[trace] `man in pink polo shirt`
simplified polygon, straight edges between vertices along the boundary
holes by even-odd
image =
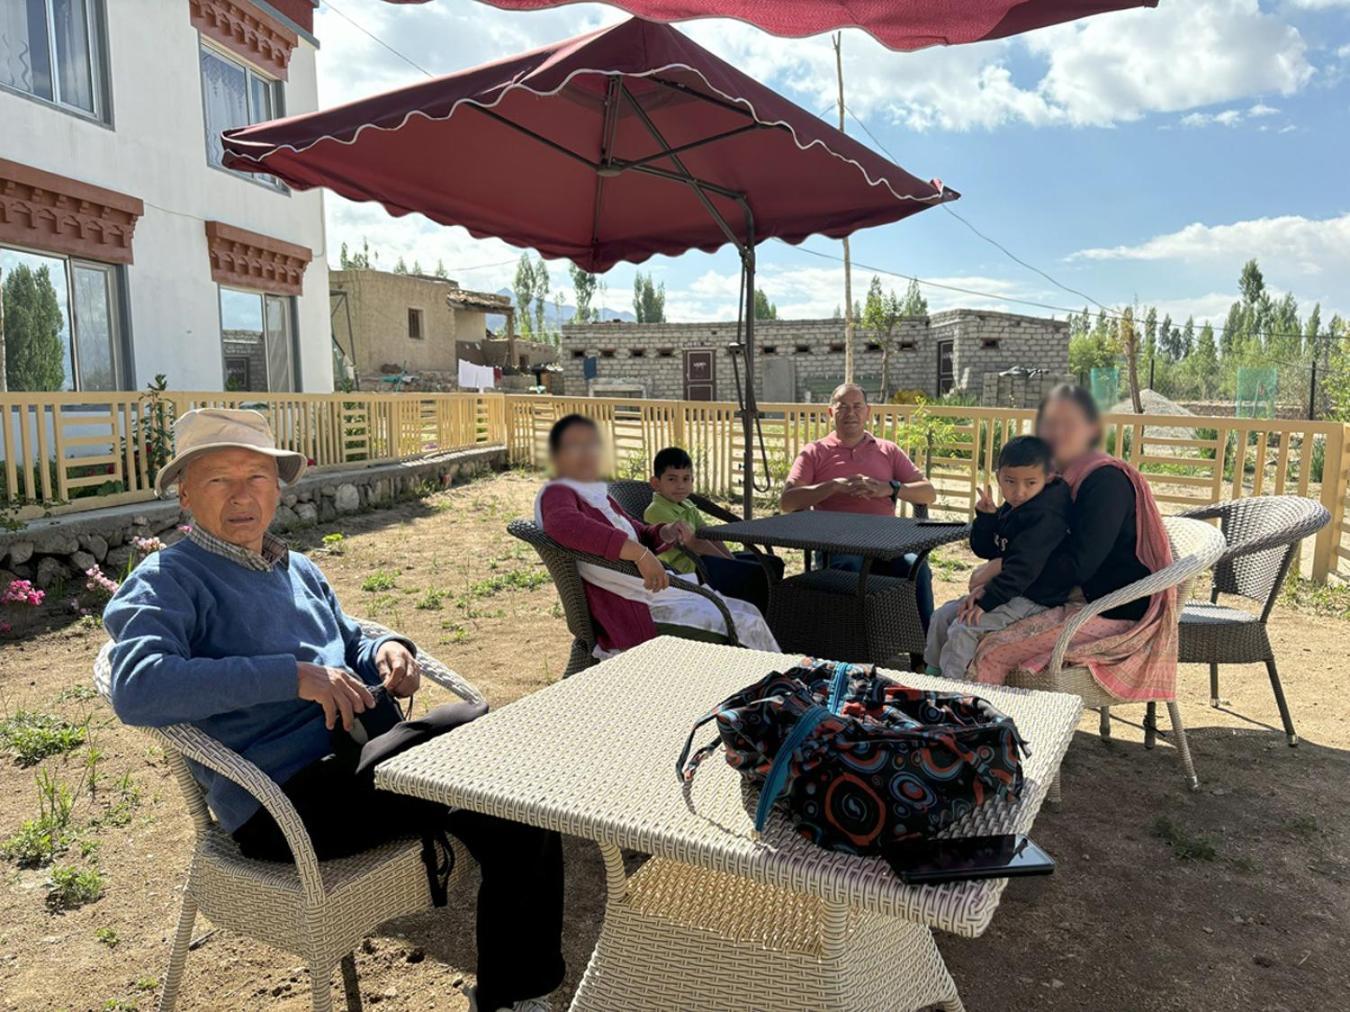
[[[899,500],[922,506],[933,503],[937,497],[935,488],[896,443],[874,437],[866,429],[871,413],[864,391],[857,384],[844,383],[831,394],[830,409],[834,432],[804,447],[791,468],[779,503],[783,512],[816,509],[894,516]],[[889,564],[874,563],[872,571],[885,575],[910,576],[913,570],[919,614],[926,629],[933,605],[930,571],[925,561],[914,571],[915,556],[910,555]],[[831,559],[830,566],[855,571],[862,565],[860,556],[835,556]]]

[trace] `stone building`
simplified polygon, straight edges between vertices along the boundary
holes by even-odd
[[[509,300],[502,296],[466,290],[450,279],[366,269],[329,271],[333,335],[338,348],[355,369],[361,389],[388,388],[381,376],[400,375],[415,377],[414,387],[453,390],[456,381],[461,343],[477,346],[489,336],[486,315],[510,309]]]
[[[659,324],[598,323],[564,326],[561,351],[567,392],[698,400],[736,400],[733,365],[728,346],[736,340],[735,323]],[[981,395],[985,374],[995,374],[1017,366],[1063,373],[1068,370],[1068,325],[1065,321],[980,310],[961,309],[902,320],[891,336],[889,390],[921,391],[929,399],[956,390]],[[756,322],[756,387],[763,402],[820,401],[842,380],[844,369],[844,321],[837,319],[818,320],[773,320]],[[881,390],[882,346],[863,327],[855,331],[855,375],[873,397]]]

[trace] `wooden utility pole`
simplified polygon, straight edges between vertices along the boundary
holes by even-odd
[[[851,289],[851,263],[850,242],[848,237],[843,237],[844,285],[845,355],[844,381],[851,384],[855,379],[854,331],[855,327]],[[834,35],[832,40],[835,49],[838,87],[838,106],[839,126],[840,132],[846,132],[846,113],[842,65],[842,31]]]

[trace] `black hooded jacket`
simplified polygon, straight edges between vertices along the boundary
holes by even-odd
[[[981,559],[1003,559],[1002,571],[987,584],[979,603],[984,610],[991,610],[1018,596],[1025,597],[1037,604],[1052,608],[1067,601],[1070,589],[1060,579],[1046,579],[1043,575],[1048,560],[1068,534],[1071,497],[1067,484],[1056,477],[1035,497],[1015,508],[1006,503],[993,513],[977,512],[970,536],[970,547]]]

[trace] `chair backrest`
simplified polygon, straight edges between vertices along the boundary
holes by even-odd
[[[654,492],[648,482],[634,480],[618,480],[607,483],[608,493],[626,513],[638,520],[642,520],[645,512],[652,500]]]
[[[1303,539],[1326,525],[1330,519],[1330,513],[1316,500],[1295,496],[1260,496],[1224,502],[1187,512],[1187,516],[1199,519],[1218,519],[1228,547],[1214,567],[1213,585],[1215,599],[1221,593],[1238,595],[1263,604],[1267,615],[1276,598]]]
[[[586,599],[584,587],[575,559],[541,529],[530,521],[516,519],[507,524],[508,533],[532,546],[536,551],[548,570],[557,590],[569,630],[577,640],[585,645],[588,651],[596,646],[596,634]]]
[[[186,759],[168,736],[151,727],[140,727],[141,731],[146,734],[162,748],[165,760],[178,785],[199,836],[205,833],[213,827],[214,819],[207,805],[205,792],[193,774]],[[94,666],[94,685],[101,698],[111,706],[111,662],[110,653],[114,643],[110,640],[104,644],[96,658]]]

